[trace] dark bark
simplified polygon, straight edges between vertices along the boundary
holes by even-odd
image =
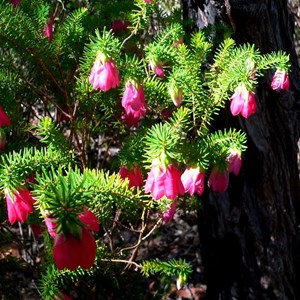
[[[269,87],[273,73],[269,72],[260,82],[256,94],[258,107],[257,113],[248,119],[228,117],[224,123],[244,130],[248,137],[248,148],[243,158],[243,166],[239,177],[230,177],[230,188],[223,194],[207,193],[204,198],[204,208],[199,213],[199,227],[204,267],[204,276],[207,286],[207,299],[290,299],[300,299],[299,288],[299,259],[300,255],[299,242],[299,214],[300,190],[297,160],[299,129],[300,70],[293,44],[293,21],[287,9],[287,0],[234,0],[224,1],[195,1],[197,14],[189,13],[200,24],[199,18],[203,18],[203,12],[199,13],[201,8],[218,7],[212,13],[218,13],[214,19],[223,19],[232,27],[235,40],[239,43],[253,43],[264,53],[281,50],[290,54],[292,67],[290,75],[291,83],[290,91],[274,92]],[[185,6],[186,11],[194,8]],[[220,14],[220,6],[223,10]]]

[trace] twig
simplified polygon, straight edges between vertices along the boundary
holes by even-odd
[[[133,261],[124,260],[118,259],[101,259],[101,261],[111,262],[115,262],[126,263],[127,265],[130,264],[135,266],[140,269],[141,269],[141,266],[135,262]]]

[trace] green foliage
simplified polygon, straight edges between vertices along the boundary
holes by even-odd
[[[157,259],[142,261],[140,265],[134,262],[143,241],[162,223],[161,216],[173,200],[165,198],[157,203],[145,192],[143,187],[128,187],[130,178],[123,180],[117,173],[120,166],[139,167],[144,180],[153,161],[167,167],[171,162],[182,172],[188,167],[198,167],[207,175],[216,166],[223,171],[228,171],[228,156],[234,149],[242,154],[246,149],[246,136],[242,131],[233,129],[213,131],[214,120],[217,114],[226,107],[236,88],[241,84],[254,93],[259,79],[266,71],[278,69],[289,71],[289,56],[282,52],[263,54],[251,44],[237,46],[223,27],[221,35],[227,37],[219,44],[212,43],[218,35],[219,28],[200,30],[188,35],[184,31],[180,10],[154,0],[150,4],[143,0],[127,1],[73,1],[66,4],[60,1],[22,0],[19,7],[15,9],[7,0],[0,0],[0,104],[11,118],[12,125],[3,128],[9,145],[0,158],[0,189],[2,194],[25,186],[31,189],[35,201],[35,209],[42,225],[46,216],[56,219],[56,232],[78,236],[75,231],[84,225],[77,217],[88,208],[100,220],[101,231],[95,235],[98,247],[95,265],[89,270],[59,271],[54,265],[51,249],[56,242],[45,236],[44,267],[40,288],[43,299],[52,299],[66,284],[86,280],[93,281],[93,276],[116,263],[126,263],[123,273],[129,265],[134,265],[146,276],[158,274],[170,281],[175,275],[180,286],[191,273],[191,266],[181,259],[164,262]],[[127,81],[144,86],[146,103],[146,114],[135,127],[126,125],[121,101]],[[114,61],[119,72],[120,87],[105,92],[93,89],[89,81],[90,73],[96,59]],[[43,31],[52,14],[54,18],[53,40],[48,40]],[[114,20],[130,21],[130,25],[119,32],[111,27]],[[199,200],[196,196],[191,199],[186,196],[177,198],[178,208],[183,201],[193,209],[198,206],[188,204]],[[153,66],[162,65],[165,76],[159,77],[153,72]],[[125,229],[134,236],[134,242],[127,240],[121,233]],[[39,184],[27,185],[26,179],[34,174]],[[158,219],[153,225],[154,216]]]
[[[70,158],[65,156],[58,152],[52,151],[51,149],[43,148],[39,149],[33,148],[25,148],[18,152],[14,152],[6,154],[1,156],[0,169],[0,174],[1,178],[0,185],[2,192],[6,187],[10,190],[16,190],[18,187],[23,185],[27,177],[43,169],[43,168],[56,167],[68,164],[70,162]]]
[[[55,125],[49,117],[45,117],[41,119],[36,131],[37,135],[42,136],[41,143],[47,144],[49,149],[53,151],[61,152],[62,155],[66,155],[66,158],[68,155],[71,159],[72,154],[71,151],[71,146],[66,140],[59,128]]]
[[[168,261],[161,261],[157,259],[153,259],[155,260],[146,260],[142,262],[141,267],[141,273],[144,275],[148,277],[151,275],[157,274],[157,273],[163,276],[169,277],[176,276],[177,278],[181,277],[188,278],[188,276],[192,274],[192,269],[191,265],[185,262],[186,261],[182,259],[176,260],[177,259],[172,259]]]

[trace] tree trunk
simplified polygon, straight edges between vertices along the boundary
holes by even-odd
[[[297,158],[300,112],[300,72],[293,44],[293,21],[287,7],[287,0],[262,0],[200,1],[186,0],[184,4],[185,15],[192,16],[198,26],[209,20],[225,20],[233,29],[235,39],[239,44],[247,42],[255,45],[263,53],[281,50],[289,53],[292,65],[290,74],[291,86],[290,91],[273,91],[269,87],[273,73],[271,72],[262,79],[256,92],[257,104],[257,113],[246,120],[239,117],[229,117],[224,123],[230,126],[242,128],[248,135],[248,148],[243,158],[243,166],[239,177],[230,176],[230,188],[223,194],[216,194],[210,191],[204,196],[203,209],[199,213],[199,228],[204,268],[204,278],[207,285],[207,299],[290,299],[300,299],[298,284],[300,267],[299,229],[300,211],[300,188]]]

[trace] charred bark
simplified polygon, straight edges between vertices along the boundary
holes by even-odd
[[[214,19],[223,19],[232,27],[237,43],[253,43],[264,53],[281,50],[290,54],[292,68],[290,73],[291,85],[290,91],[275,92],[269,88],[272,76],[271,72],[262,79],[256,92],[257,102],[257,113],[248,119],[232,117],[228,114],[223,124],[244,129],[248,137],[248,148],[243,158],[243,166],[239,177],[230,177],[230,187],[225,194],[216,194],[208,190],[203,200],[204,208],[199,213],[199,228],[203,259],[205,269],[204,276],[207,286],[207,299],[281,299],[300,299],[299,286],[299,254],[300,188],[297,161],[300,113],[300,72],[297,58],[293,44],[293,21],[287,7],[287,1],[281,0],[227,0],[223,1],[193,1],[197,8],[197,18],[203,18],[202,14],[211,7],[216,7],[210,12],[218,12]],[[185,6],[186,11],[193,8]],[[223,10],[220,14],[220,6]]]

